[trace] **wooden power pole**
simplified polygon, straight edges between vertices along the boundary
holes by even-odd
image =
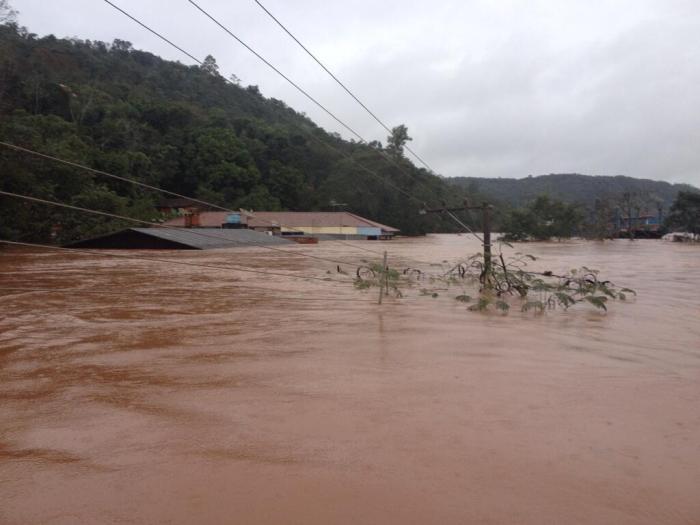
[[[482,212],[483,240],[484,254],[484,271],[485,279],[488,279],[488,277],[491,273],[492,260],[491,259],[492,255],[491,250],[491,212],[492,206],[484,202],[481,208]]]
[[[380,275],[380,288],[379,293],[378,304],[381,305],[385,289],[386,286],[388,294],[388,272],[387,255],[387,251],[384,251],[383,258],[382,268],[382,272]]]
[[[494,208],[491,204],[484,202],[478,206],[470,206],[466,201],[462,207],[449,208],[445,206],[441,208],[429,209],[423,209],[419,211],[420,214],[435,213],[446,213],[456,222],[467,231],[473,234],[470,228],[451,212],[460,211],[479,210],[482,214],[483,239],[481,239],[483,246],[483,266],[484,270],[482,275],[483,285],[488,286],[492,265],[491,238],[491,212]]]

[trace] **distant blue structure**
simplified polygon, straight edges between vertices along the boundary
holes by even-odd
[[[632,231],[636,236],[647,237],[660,237],[663,220],[663,209],[659,207],[655,216],[647,212],[640,213],[636,216],[622,216],[620,209],[616,208],[614,212],[613,221],[614,230],[617,237],[628,237]]]

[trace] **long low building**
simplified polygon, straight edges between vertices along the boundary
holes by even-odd
[[[234,213],[226,212],[202,211],[175,218],[163,223],[168,226],[176,226],[190,228],[246,228],[252,230],[269,232],[281,236],[306,235],[322,238],[367,239],[371,240],[390,239],[400,230],[348,212],[272,212],[267,211]]]
[[[151,227],[153,228],[131,228],[89,239],[78,241],[64,246],[70,248],[125,249],[179,249],[198,250],[222,248],[229,248],[289,244],[289,240],[264,233],[243,229],[202,228],[195,229]]]

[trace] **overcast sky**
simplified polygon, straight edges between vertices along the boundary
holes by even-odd
[[[413,139],[411,147],[444,176],[518,177],[550,173],[619,174],[700,185],[700,0],[461,0],[410,1],[406,0],[260,0],[388,125],[406,124]],[[224,75],[236,74],[244,84],[257,84],[265,95],[281,99],[328,129],[349,135],[185,0],[112,0],[196,56],[214,55]],[[368,116],[251,0],[198,0],[199,4],[368,139],[386,140],[386,132]],[[100,0],[10,0],[19,13],[19,22],[35,33],[108,41],[118,37],[163,57],[191,62]]]

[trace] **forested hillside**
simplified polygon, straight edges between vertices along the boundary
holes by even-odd
[[[491,198],[513,207],[523,207],[542,194],[571,203],[579,203],[589,208],[594,207],[596,200],[608,200],[614,202],[626,192],[646,197],[651,201],[661,202],[665,209],[669,208],[679,191],[699,191],[688,184],[671,184],[667,182],[633,178],[624,176],[593,176],[577,174],[551,174],[539,176],[530,176],[522,179],[461,177],[449,179],[452,184],[466,191],[483,193]]]
[[[374,143],[370,146],[344,140],[320,128],[279,100],[264,97],[256,86],[245,87],[229,83],[219,73],[214,59],[208,59],[204,68],[166,61],[117,39],[111,44],[47,36],[40,38],[15,24],[0,25],[0,140],[39,151],[232,208],[306,210],[327,209],[331,200],[348,204],[351,211],[399,228],[406,234],[453,230],[454,226],[438,215],[418,216],[418,205],[363,169],[362,165],[432,205],[441,201],[458,202],[462,197],[445,180],[415,167],[396,151]],[[154,216],[153,205],[163,196],[135,187],[0,147],[0,189],[151,220]],[[0,237],[61,242],[124,226],[114,221],[0,196]],[[393,155],[405,173],[382,156],[382,152]]]

